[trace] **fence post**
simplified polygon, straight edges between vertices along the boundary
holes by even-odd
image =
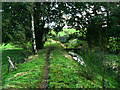
[[[7,56],[9,62],[12,68],[15,69],[15,67],[10,59],[10,58],[11,57]]]
[[[8,65],[8,72],[6,73],[9,73],[10,62]]]

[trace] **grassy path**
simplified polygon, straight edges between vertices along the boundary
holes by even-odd
[[[50,65],[50,71],[49,78],[50,76],[49,83],[49,87],[52,88],[84,88],[82,87],[86,88],[86,87],[90,88],[94,88],[95,86],[97,87],[101,87],[101,85],[97,84],[96,85],[97,81],[96,83],[92,82],[93,78],[89,75],[88,76],[87,72],[83,72],[85,71],[81,69],[85,67],[80,66],[76,61],[74,61],[70,55],[67,55],[69,54],[62,49],[63,48],[56,47],[56,49],[55,49],[51,52]],[[90,78],[89,80],[85,77],[89,77]],[[83,75],[85,76],[82,76]]]
[[[84,67],[79,64],[79,63],[72,59],[72,57],[65,51],[63,46],[59,43],[56,43],[54,42],[50,45],[55,47],[55,49],[51,51],[50,56],[50,61],[49,59],[50,64],[49,73],[49,83],[48,81],[49,88],[102,88],[102,75],[101,68],[98,67],[100,67],[100,63],[99,58],[94,59],[93,60],[93,56],[91,56],[91,52],[89,58],[86,58],[85,55],[89,56],[86,54],[82,56],[84,56],[84,60],[86,64],[87,67]],[[117,87],[118,85],[114,78],[110,77],[110,75],[106,74],[105,81],[106,87],[113,88]],[[93,61],[97,59],[98,63],[95,62],[95,61]],[[109,80],[109,84],[108,82]]]
[[[19,64],[17,64],[18,68],[18,70],[11,70],[9,74],[8,75],[4,74],[3,84],[3,88],[5,89],[12,88],[46,88],[44,89],[53,88],[102,88],[102,75],[99,60],[98,56],[96,54],[97,60],[97,62],[95,62],[91,54],[92,53],[88,54],[82,55],[84,60],[86,64],[86,67],[81,66],[79,63],[74,60],[73,59],[64,49],[65,49],[64,44],[62,44],[59,42],[52,40],[48,40],[45,44],[44,48],[40,50],[39,51],[37,55],[33,55],[28,58],[29,59],[30,59],[29,61]],[[118,86],[118,84],[114,78],[115,78],[115,74],[112,74],[111,76],[108,74],[105,75],[106,86],[110,88],[114,88]],[[3,56],[4,63],[7,62],[6,57],[6,51],[3,52],[5,52]],[[13,57],[13,52],[11,49],[8,54],[9,54],[10,57]],[[107,84],[108,80],[109,82],[109,87]],[[18,52],[20,52],[19,49]],[[112,57],[111,55],[110,59]],[[5,63],[4,66],[6,65],[7,66]],[[89,55],[89,59],[88,57]]]

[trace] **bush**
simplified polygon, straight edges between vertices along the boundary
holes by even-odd
[[[120,42],[117,42],[117,38],[111,37],[110,36],[109,42],[107,46],[108,51],[111,53],[117,53],[115,54],[119,53],[120,49]]]

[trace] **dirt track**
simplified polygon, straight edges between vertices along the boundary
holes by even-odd
[[[55,48],[53,47],[49,47],[46,57],[46,63],[44,71],[44,81],[40,84],[40,88],[48,89],[49,88],[48,84],[49,74],[49,70],[50,62],[49,64],[50,52]]]

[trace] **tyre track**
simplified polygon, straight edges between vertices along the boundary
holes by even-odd
[[[50,62],[49,61],[50,56],[50,52],[55,48],[51,46],[51,48],[50,46],[46,55],[46,63],[44,73],[44,81],[40,84],[40,88],[43,88],[47,90],[49,88],[48,85],[49,73]]]

